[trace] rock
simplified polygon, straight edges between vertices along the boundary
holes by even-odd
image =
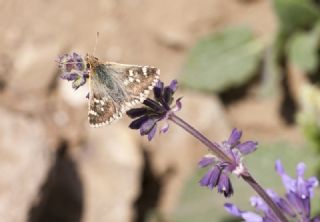
[[[151,208],[156,209],[160,202],[161,211],[169,213],[173,209],[183,182],[196,167],[197,160],[205,151],[202,145],[186,133],[171,124],[171,128],[167,135],[158,136],[145,150],[140,147],[148,146],[137,139],[139,133],[128,130],[128,120],[122,120],[117,123],[102,129],[92,129],[88,127],[87,118],[86,89],[74,93],[69,84],[61,82],[55,60],[58,55],[73,51],[83,54],[92,53],[95,44],[96,32],[101,32],[94,55],[105,61],[112,61],[130,64],[152,65],[161,68],[161,79],[170,81],[185,59],[185,50],[189,47],[201,36],[205,35],[221,26],[233,23],[238,19],[234,16],[233,1],[207,0],[199,4],[198,0],[160,1],[133,0],[113,1],[52,1],[30,0],[27,5],[17,1],[3,1],[0,17],[0,59],[0,114],[1,118],[0,131],[0,170],[2,174],[0,181],[0,218],[6,222],[26,221],[35,222],[47,216],[60,222],[98,221],[126,222],[132,220],[144,193],[143,177],[148,169],[153,169],[152,173],[157,174],[161,183],[156,180],[152,181],[164,196],[155,196]],[[225,120],[219,104],[213,96],[185,92],[184,107],[179,114],[210,137],[219,140],[229,134],[228,125]],[[269,35],[270,31],[256,19],[259,28]],[[243,7],[237,11],[244,17],[243,21],[253,13],[243,13]],[[260,15],[266,9],[255,10],[252,3],[251,10]],[[172,46],[182,49],[172,51]],[[159,37],[165,43],[159,45]]]
[[[85,153],[82,153],[82,157],[80,158],[82,175],[86,194],[85,201],[85,208],[84,221],[111,221],[115,222],[130,221],[133,215],[133,210],[132,205],[140,191],[140,181],[142,157],[141,150],[136,141],[135,137],[124,122],[119,122],[104,128],[90,130],[89,135],[88,146]]]
[[[52,150],[46,138],[48,137],[44,125],[37,119],[28,117],[22,113],[15,113],[0,107],[1,124],[0,125],[0,167],[1,171],[0,184],[0,210],[1,220],[10,222],[19,221],[25,221],[28,216],[28,211],[34,200],[50,166],[50,159]]]

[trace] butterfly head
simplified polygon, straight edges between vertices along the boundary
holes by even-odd
[[[85,58],[87,69],[92,69],[92,68],[97,66],[99,63],[99,62],[98,58],[95,57],[89,54],[87,54]]]

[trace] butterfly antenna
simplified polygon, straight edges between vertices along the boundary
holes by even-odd
[[[99,32],[97,32],[96,35],[95,45],[93,51],[92,55],[94,55],[96,50],[97,45],[99,36]]]

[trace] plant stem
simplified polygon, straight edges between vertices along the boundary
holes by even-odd
[[[182,119],[174,114],[175,113],[171,113],[169,117],[169,119],[181,127],[195,137],[211,150],[215,153],[216,156],[220,158],[226,162],[232,163],[232,161],[217,145],[212,142],[197,130]]]
[[[215,155],[222,159],[224,161],[231,163],[233,162],[216,144],[212,142],[197,130],[182,119],[174,114],[175,113],[171,113],[169,117],[169,119],[188,132],[193,136],[195,137],[211,150],[215,153]],[[288,222],[288,221],[277,206],[262,187],[258,184],[250,174],[246,170],[246,172],[241,174],[241,176],[258,194],[272,210],[279,219],[282,222]]]
[[[249,172],[244,173],[246,174],[241,174],[241,177],[253,188],[264,201],[270,208],[278,218],[281,222],[288,222],[287,218],[284,216],[280,209],[273,201],[263,188],[258,184],[250,174]]]

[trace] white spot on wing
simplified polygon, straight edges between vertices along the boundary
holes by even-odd
[[[147,76],[147,72],[148,68],[147,66],[144,66],[142,69],[144,75]]]
[[[95,116],[98,116],[98,113],[93,110],[89,110],[89,112],[88,113]]]

